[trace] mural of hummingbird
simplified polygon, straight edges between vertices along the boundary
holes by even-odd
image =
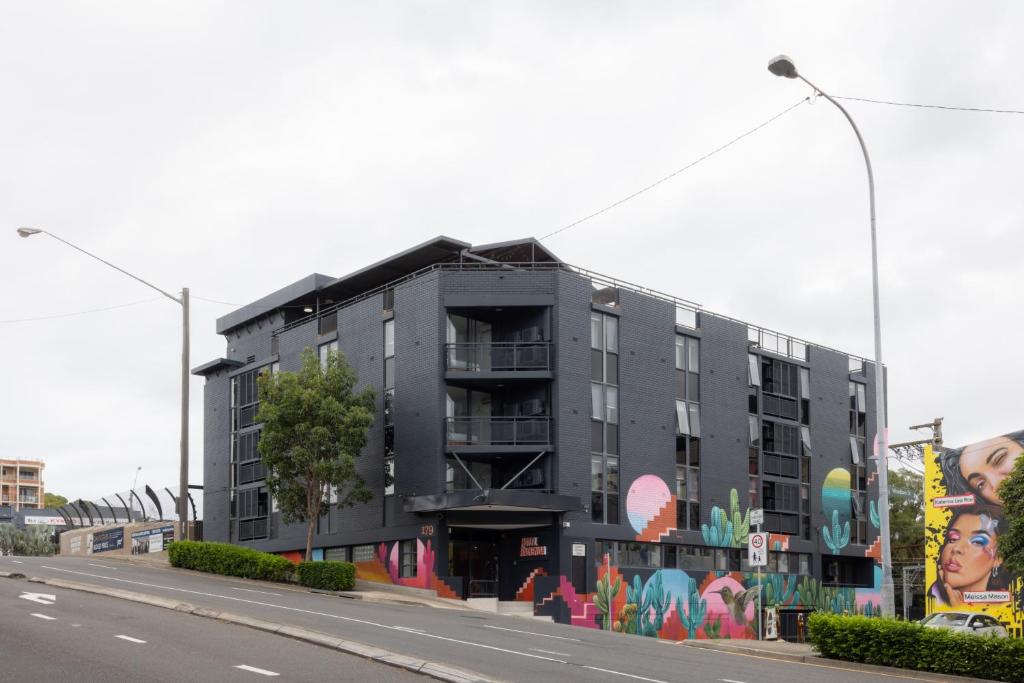
[[[719,590],[714,592],[720,595],[724,603],[728,608],[735,623],[741,627],[747,625],[746,611],[748,606],[755,603],[760,587],[756,586],[734,593],[730,587],[724,586]]]

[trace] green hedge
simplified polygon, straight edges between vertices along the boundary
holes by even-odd
[[[1004,681],[1011,683],[1024,683],[1024,640],[956,633],[948,629],[923,627],[917,623],[859,616],[842,616],[818,612],[810,615],[808,622],[808,638],[823,656],[835,659],[940,673]]]
[[[287,581],[294,572],[294,564],[284,557],[270,553],[261,552],[248,548],[222,543],[191,541],[177,541],[170,544],[168,551],[169,559],[172,566],[225,575],[254,579],[277,581]]]
[[[336,561],[315,561],[311,562],[301,562],[297,568],[297,575],[300,584],[308,587],[329,590],[352,590],[355,585],[355,567],[352,563]]]

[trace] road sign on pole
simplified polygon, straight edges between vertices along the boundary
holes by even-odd
[[[751,533],[748,539],[748,561],[749,565],[758,567],[767,565],[767,559],[768,533]]]
[[[764,516],[764,512],[763,508],[754,508],[750,510],[750,518],[749,523],[759,527],[763,522]]]

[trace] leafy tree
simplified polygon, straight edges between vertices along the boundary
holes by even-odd
[[[58,508],[67,504],[68,500],[66,497],[56,494],[46,492],[44,495],[44,508]]]
[[[16,542],[15,539],[19,532],[12,524],[0,524],[0,556],[13,554]]]
[[[1000,535],[999,542],[1000,555],[1003,560],[1004,567],[1012,574],[1024,574],[1024,457],[1019,457],[1009,476],[1005,478],[997,491],[1004,504],[1004,514],[1008,524],[1008,530]]]
[[[10,524],[0,524],[0,555],[10,554],[22,556],[51,556],[57,551],[51,535],[46,527],[34,526],[22,531]]]
[[[367,441],[367,432],[374,419],[375,393],[368,387],[358,393],[353,392],[359,378],[340,352],[330,352],[323,367],[315,353],[308,348],[302,355],[300,372],[261,373],[258,382],[260,404],[256,420],[263,424],[258,446],[266,472],[266,485],[277,503],[285,522],[307,522],[306,560],[311,561],[313,535],[317,519],[329,511],[328,494],[333,488],[338,506],[349,506],[370,500],[372,494],[356,470],[356,460]]]
[[[894,469],[889,472],[888,478],[890,493],[890,528],[893,552],[893,559],[899,562],[924,562],[925,525],[924,514],[925,507],[923,475],[908,469]]]

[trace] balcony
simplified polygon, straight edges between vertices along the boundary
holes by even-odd
[[[445,344],[446,379],[550,379],[552,375],[552,342],[525,342],[449,343]]]
[[[504,452],[520,450],[550,450],[552,441],[552,418],[548,416],[498,417],[467,417],[446,417],[446,446],[448,450],[486,452]]]

